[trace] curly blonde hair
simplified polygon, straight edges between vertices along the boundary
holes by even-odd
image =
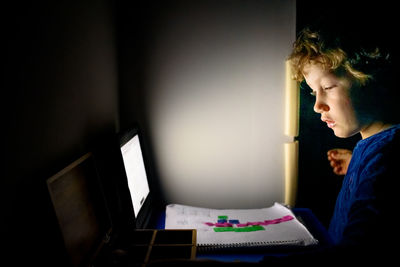
[[[299,33],[298,37],[293,46],[293,50],[288,59],[290,60],[295,80],[300,82],[304,80],[303,70],[306,65],[310,63],[320,63],[323,67],[332,71],[338,74],[348,74],[361,85],[364,85],[374,77],[371,74],[360,71],[357,67],[363,64],[369,64],[368,60],[372,61],[381,57],[378,47],[371,51],[367,52],[361,49],[358,53],[354,53],[352,58],[342,49],[341,44],[338,39],[333,39],[329,36],[325,36],[318,31],[313,31],[309,28],[305,28]]]

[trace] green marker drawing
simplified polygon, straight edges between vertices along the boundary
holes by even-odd
[[[230,232],[234,231],[235,228],[229,227],[215,227],[217,228],[213,228],[215,232]]]
[[[256,225],[252,226],[244,227],[237,228],[229,227],[217,227],[213,228],[215,232],[249,232],[265,230],[266,229],[262,226]]]
[[[249,232],[265,230],[266,229],[262,226],[256,225],[252,226],[250,226],[237,228],[233,228],[235,229],[235,232]]]

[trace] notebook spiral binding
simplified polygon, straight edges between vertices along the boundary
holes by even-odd
[[[284,241],[276,241],[254,242],[233,243],[229,244],[197,244],[197,250],[199,253],[210,252],[234,250],[249,250],[270,249],[277,248],[294,247],[298,247],[298,245],[301,245],[305,242],[301,240],[286,240]]]

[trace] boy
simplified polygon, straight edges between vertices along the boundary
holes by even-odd
[[[315,98],[314,111],[321,114],[321,118],[337,137],[347,138],[360,132],[362,139],[357,144],[353,152],[341,190],[338,196],[333,216],[328,230],[335,243],[335,251],[354,259],[361,260],[373,256],[385,258],[392,255],[392,240],[398,237],[397,225],[391,223],[396,213],[397,205],[394,198],[397,189],[394,185],[399,177],[396,159],[399,148],[400,132],[396,107],[395,68],[393,61],[393,55],[376,44],[360,40],[352,40],[350,36],[343,35],[331,29],[327,30],[305,28],[300,34],[294,45],[293,53],[289,56],[295,75],[295,79],[310,87]]]

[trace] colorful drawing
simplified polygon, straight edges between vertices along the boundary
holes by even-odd
[[[212,227],[215,232],[248,232],[265,230],[264,226],[272,224],[276,224],[292,220],[295,218],[290,215],[284,216],[283,217],[271,220],[267,220],[255,222],[251,222],[241,223],[236,219],[229,219],[228,221],[228,216],[222,215],[218,217],[217,223],[206,222],[205,225]]]

